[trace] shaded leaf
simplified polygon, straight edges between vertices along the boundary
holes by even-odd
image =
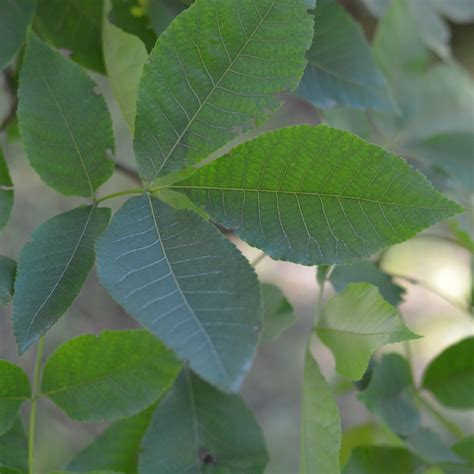
[[[93,196],[97,188],[111,177],[115,163],[105,155],[114,148],[114,140],[110,116],[104,98],[94,92],[95,84],[80,67],[71,62],[42,42],[32,32],[28,36],[26,52],[20,78],[19,103],[18,115],[22,141],[31,165],[48,185],[65,195]]]
[[[148,5],[148,14],[149,14],[151,23],[156,34],[161,35],[176,16],[183,11],[186,6],[186,3],[189,5],[192,1],[188,2],[181,2],[174,0],[149,0]]]
[[[439,194],[423,176],[394,155],[347,132],[323,126],[302,125],[277,130],[260,136],[237,147],[226,155],[199,169],[189,178],[171,187],[188,195],[192,201],[203,206],[212,218],[227,227],[235,229],[236,234],[253,246],[260,248],[273,258],[311,265],[348,263],[360,260],[385,247],[408,239],[424,228],[461,211],[460,207]]]
[[[366,109],[394,110],[394,104],[390,96],[384,77],[375,66],[370,47],[359,24],[346,12],[344,8],[332,0],[319,0],[315,12],[315,32],[312,46],[307,54],[308,65],[296,94],[312,102],[317,108],[329,108],[337,106]]]
[[[74,420],[112,420],[136,414],[163,396],[172,384],[180,368],[179,364],[171,352],[167,349],[153,336],[145,330],[129,330],[125,331],[105,331],[99,335],[82,335],[64,344],[52,354],[45,364],[41,389],[42,395],[50,398]]]
[[[277,286],[268,284],[262,284],[262,293],[264,313],[264,324],[262,337],[264,341],[268,341],[276,339],[287,329],[297,321],[292,307],[282,292]]]
[[[97,238],[107,227],[110,217],[110,209],[88,206],[75,209],[51,218],[34,230],[30,240],[22,249],[19,260],[13,302],[13,327],[20,353],[24,352],[44,334],[66,311],[79,293],[95,261],[94,245]]]
[[[140,474],[171,473],[198,473],[211,471],[250,474],[263,473],[268,460],[263,435],[252,413],[245,405],[239,396],[226,394],[217,390],[185,368],[174,387],[159,405],[155,412],[150,426],[142,444],[143,451],[140,456],[139,469]]]
[[[469,337],[447,348],[433,360],[431,362],[426,369],[423,379],[422,386],[433,393],[437,400],[447,406],[462,409],[467,409],[474,408],[474,367],[473,363],[474,355],[474,337]]]
[[[158,177],[199,162],[235,137],[240,129],[248,129],[268,117],[268,110],[276,108],[281,102],[274,95],[296,88],[305,66],[304,53],[311,43],[313,19],[306,12],[303,0],[241,0],[196,0],[193,5],[182,13],[159,38],[144,69],[138,96],[135,142],[134,146],[141,176],[144,181],[151,182]]]
[[[302,393],[301,426],[300,474],[336,474],[340,473],[339,462],[339,453],[341,441],[341,431],[339,411],[332,391],[321,372],[317,363],[308,349],[305,357],[304,376]]]
[[[2,149],[0,144],[0,230],[2,230],[6,225],[10,217],[13,205],[14,197],[14,193],[13,184],[9,172],[8,167],[3,154]]]
[[[260,307],[260,292],[255,272],[237,249],[220,234],[218,230],[191,211],[176,210],[147,194],[129,200],[114,217],[110,226],[98,243],[97,247],[99,276],[106,289],[137,320],[167,344],[201,376],[224,390],[236,389],[249,367],[253,358],[262,322]]]
[[[28,468],[27,465],[27,455],[28,457],[27,437],[19,415],[14,421],[13,425],[7,432],[0,436],[0,472],[3,474],[9,474],[12,472],[26,472]]]
[[[0,71],[2,71],[12,60],[23,44],[28,26],[33,18],[35,10],[35,0],[16,0],[12,2],[11,0],[0,0],[0,30],[1,34],[0,49]]]
[[[366,283],[351,283],[341,293],[334,296],[327,302],[322,311],[316,330],[317,334],[324,344],[330,348],[336,360],[336,370],[342,375],[352,380],[360,380],[367,369],[370,358],[375,350],[386,344],[413,339],[418,337],[405,326],[396,309],[382,298],[376,286]]]
[[[0,306],[5,305],[9,303],[13,295],[14,289],[14,284],[16,273],[16,262],[12,259],[8,257],[4,256],[0,256]]]
[[[398,354],[392,353],[383,356],[380,362],[375,367],[368,388],[359,395],[359,399],[365,403],[369,410],[378,416],[395,432],[402,435],[408,435],[413,433],[419,428],[420,418],[412,397],[413,385],[409,366],[405,359]]]

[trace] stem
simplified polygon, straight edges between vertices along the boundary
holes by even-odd
[[[39,397],[39,389],[43,354],[44,348],[44,336],[39,339],[37,347],[32,393],[30,417],[29,422],[29,431],[28,454],[28,459],[29,473],[34,474],[33,466],[34,462],[34,450],[35,434],[36,416],[37,400]]]
[[[317,320],[319,319],[319,315],[322,309],[323,305],[323,299],[326,282],[327,282],[335,267],[335,265],[331,265],[327,270],[323,280],[321,283],[320,289],[317,300],[315,310],[315,318],[314,329],[316,326]]]
[[[96,200],[96,203],[100,203],[107,200],[118,197],[127,195],[136,194],[144,194],[145,190],[141,188],[131,188],[133,189],[128,189],[123,191],[112,193],[108,195],[102,197]]]

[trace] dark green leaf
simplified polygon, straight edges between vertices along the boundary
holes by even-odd
[[[14,198],[14,194],[13,185],[5,159],[0,144],[0,230],[2,230],[6,225],[10,217],[13,205]]]
[[[360,282],[370,283],[378,288],[382,297],[394,306],[398,305],[401,301],[404,289],[393,282],[392,278],[386,274],[376,265],[370,261],[364,261],[356,264],[341,266],[336,266],[331,274],[329,279],[338,293],[344,290],[349,283]]]
[[[178,0],[149,0],[148,5],[148,11],[152,25],[156,34],[161,35],[176,16],[183,11],[186,6],[186,2],[189,5],[193,1],[185,2],[186,1],[181,2]]]
[[[9,303],[13,295],[14,289],[14,284],[16,273],[16,263],[13,259],[4,256],[0,256],[0,306],[5,305]]]
[[[262,284],[262,293],[264,313],[263,340],[266,341],[277,339],[281,334],[284,331],[294,324],[297,320],[295,317],[293,309],[291,305],[285,297],[281,290],[277,286],[268,284]]]
[[[97,238],[107,227],[110,217],[110,208],[81,207],[54,217],[41,225],[33,232],[31,239],[24,247],[20,255],[13,302],[13,321],[14,331],[20,353],[24,352],[64,314],[79,293],[95,261],[94,245]]]
[[[348,263],[360,260],[385,247],[408,239],[421,230],[462,210],[459,206],[440,195],[420,173],[414,170],[400,158],[347,132],[323,126],[302,125],[282,129],[262,135],[239,146],[223,157],[199,169],[189,178],[171,187],[188,195],[192,201],[203,206],[213,219],[229,228],[234,228],[238,235],[273,258],[311,265]]]
[[[336,360],[336,369],[342,375],[352,380],[360,380],[367,369],[369,361],[375,350],[386,344],[413,339],[418,337],[405,326],[396,309],[382,298],[376,286],[366,283],[351,283],[340,293],[332,297],[323,308],[316,331],[322,342],[330,348]]]
[[[30,398],[31,394],[30,384],[27,376],[21,368],[6,360],[0,359],[0,435],[2,435],[11,429],[17,418],[18,412],[21,405],[24,401]]]
[[[470,435],[454,444],[452,447],[453,450],[457,455],[466,460],[474,467],[474,435]]]
[[[69,471],[86,472],[93,469],[109,469],[127,473],[128,474],[136,474],[138,467],[138,457],[141,450],[140,445],[142,439],[149,424],[154,406],[133,417],[120,420],[114,423],[108,428],[90,445],[80,452],[68,466]]]
[[[130,199],[114,217],[110,226],[97,245],[99,276],[106,289],[136,319],[161,339],[206,380],[226,390],[237,388],[250,365],[254,355],[262,323],[258,282],[254,271],[237,249],[220,234],[218,230],[191,211],[176,210],[148,195]]]
[[[173,354],[146,330],[128,330],[126,331],[106,331],[97,336],[91,335],[80,336],[66,343],[53,353],[45,364],[42,383],[42,395],[49,397],[74,420],[112,420],[136,414],[163,396],[172,384],[178,373],[180,366]]]
[[[27,439],[20,417],[17,417],[11,429],[0,437],[0,472],[3,474],[11,474],[11,472],[26,472],[28,467],[27,466]]]
[[[0,71],[2,71],[10,62],[23,44],[28,26],[33,18],[35,10],[35,0],[0,0]]]
[[[305,359],[301,415],[301,427],[300,474],[336,474],[340,473],[339,462],[339,453],[341,441],[341,427],[339,411],[332,391],[321,372],[318,365],[308,349]]]
[[[281,102],[274,96],[286,90],[294,90],[297,86],[305,65],[304,53],[311,43],[313,21],[307,13],[303,0],[240,0],[196,0],[193,5],[182,13],[159,38],[144,69],[138,96],[135,144],[135,150],[142,180],[150,183],[158,177],[199,162],[235,137],[240,129],[248,129],[268,117],[268,110],[276,108]]]
[[[447,348],[430,363],[425,372],[422,385],[426,389],[432,392],[439,402],[454,408],[465,409],[474,408],[474,366],[473,362],[474,358],[474,337],[469,337]]]
[[[224,394],[211,386],[186,369],[180,376],[170,393],[165,397],[156,410],[149,429],[142,444],[143,451],[140,456],[139,469],[140,474],[173,473],[193,473],[209,472],[249,474],[258,474],[263,472],[268,459],[262,432],[253,415],[237,395]]]
[[[392,353],[383,355],[381,362],[375,366],[368,388],[358,396],[369,409],[378,416],[395,432],[402,435],[408,435],[414,433],[419,426],[420,418],[412,397],[413,391],[413,383],[409,366],[405,359],[398,354]]]
[[[315,32],[312,48],[307,52],[308,65],[297,92],[301,96],[320,108],[329,108],[337,106],[345,106],[353,108],[369,109],[392,110],[394,106],[383,75],[379,72],[374,63],[369,45],[359,24],[334,0],[319,0],[315,12]]]
[[[103,12],[103,2],[98,0],[38,0],[36,26],[42,34],[48,38],[58,48],[70,50],[73,59],[86,67],[99,72],[104,72],[101,42],[101,32]]]
[[[95,84],[80,67],[71,62],[42,42],[30,32],[20,78],[19,103],[18,116],[23,143],[32,166],[49,186],[66,195],[93,196],[97,188],[111,177],[115,163],[105,155],[115,148],[110,116],[104,98],[94,92]]]

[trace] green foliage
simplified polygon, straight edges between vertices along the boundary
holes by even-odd
[[[236,389],[248,369],[256,347],[262,323],[260,307],[260,292],[255,274],[247,262],[231,244],[222,238],[218,231],[192,212],[176,210],[149,195],[130,199],[114,217],[110,226],[97,245],[99,273],[102,283],[119,303],[143,325],[159,337],[183,359],[188,361],[191,368],[204,378],[225,390]]]
[[[19,473],[26,472],[27,468],[27,438],[20,417],[17,417],[9,431],[0,436],[0,472],[3,474]]]
[[[199,162],[233,138],[239,128],[247,129],[267,117],[266,109],[275,109],[279,104],[275,94],[296,88],[305,66],[304,53],[311,41],[313,20],[305,11],[303,0],[258,0],[245,0],[238,2],[231,0],[197,0],[191,7],[183,12],[159,38],[144,69],[138,97],[135,142],[135,152],[142,179],[148,183],[163,175]]]
[[[357,380],[361,379],[367,368],[371,356],[376,349],[386,344],[418,338],[404,324],[395,308],[384,300],[375,286],[365,283],[351,283],[339,294],[329,300],[323,310],[316,329],[317,334],[324,344],[330,348],[336,360],[336,369],[342,375],[352,380]]]
[[[31,239],[23,248],[19,259],[13,304],[13,323],[15,336],[20,353],[23,353],[45,333],[66,311],[79,293],[95,261],[94,245],[97,238],[107,227],[110,217],[110,209],[88,206],[78,208],[56,216],[39,226],[33,233]]]
[[[470,337],[459,342],[447,348],[430,363],[425,372],[422,385],[426,389],[432,392],[435,397],[442,403],[450,407],[462,409],[470,409],[474,408],[474,394],[473,390],[474,382],[474,368],[473,364],[474,344],[474,337]]]
[[[31,397],[31,391],[30,384],[27,376],[21,368],[5,360],[0,359],[0,435],[4,434],[11,429],[17,418],[18,412],[22,403]]]
[[[210,471],[221,472],[238,472],[244,474],[262,473],[267,462],[267,455],[262,433],[251,412],[237,395],[225,394],[217,390],[186,369],[179,376],[175,385],[156,410],[149,428],[142,444],[143,451],[140,455],[139,470],[140,474],[153,474],[159,472],[184,472],[197,473]]]
[[[225,156],[201,168],[188,179],[171,187],[188,195],[192,201],[203,205],[212,218],[230,228],[250,244],[262,249],[273,258],[311,265],[348,263],[362,259],[387,246],[407,239],[429,225],[459,212],[460,208],[435,191],[425,178],[397,157],[346,132],[322,126],[314,127],[303,125],[274,131],[238,146]]]
[[[13,205],[14,195],[13,184],[9,172],[8,167],[3,154],[1,146],[0,147],[0,231],[5,227],[10,217]]]
[[[262,296],[264,312],[264,323],[262,335],[263,342],[277,339],[282,333],[297,321],[292,307],[282,292],[277,286],[268,284],[262,284]]]
[[[111,177],[114,165],[106,156],[107,152],[113,151],[114,144],[109,113],[103,98],[94,92],[95,83],[78,67],[38,39],[34,34],[30,32],[21,74],[19,95],[20,99],[18,114],[22,139],[32,166],[47,184],[63,194],[93,197],[96,189]]]
[[[12,259],[8,257],[4,256],[0,256],[0,306],[5,305],[9,303],[13,295],[14,289],[14,282],[16,274],[16,262]]]
[[[173,382],[179,370],[180,366],[172,353],[150,334],[144,330],[102,332],[99,336],[87,335],[80,336],[64,344],[50,356],[45,365],[41,390],[42,395],[50,398],[72,418],[79,420],[113,420],[136,414],[163,396]]]

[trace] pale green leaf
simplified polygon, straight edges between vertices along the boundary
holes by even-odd
[[[371,411],[378,416],[395,432],[402,435],[407,435],[415,433],[419,426],[420,418],[413,399],[413,383],[409,365],[405,359],[399,354],[391,353],[383,356],[381,361],[374,368],[370,382],[366,390],[359,395],[360,400],[362,400]]]
[[[11,179],[6,161],[4,157],[1,145],[0,146],[0,230],[2,230],[6,225],[10,217],[13,205],[14,197],[14,193],[13,184]]]
[[[384,77],[375,66],[370,47],[359,24],[335,0],[319,0],[315,12],[315,32],[312,46],[307,54],[308,65],[296,94],[308,100],[316,106],[323,109],[338,106],[345,106],[353,108],[368,109],[393,110],[394,105],[389,93]]]
[[[383,248],[408,239],[423,229],[462,210],[459,206],[439,194],[421,174],[413,169],[402,159],[347,132],[323,126],[300,125],[267,133],[237,147],[226,155],[199,169],[189,178],[171,187],[190,196],[192,201],[204,207],[212,219],[232,229],[251,245],[263,249],[270,257],[309,265],[349,263],[363,259]]]
[[[136,113],[136,106],[138,87],[143,67],[148,58],[148,54],[144,45],[139,38],[123,31],[109,22],[105,15],[104,20],[102,38],[105,64],[108,78],[115,96],[122,110],[128,125],[133,132]]]
[[[97,245],[99,278],[113,298],[144,326],[161,339],[205,379],[226,390],[236,389],[249,367],[254,355],[262,323],[258,282],[254,271],[237,249],[220,234],[218,230],[191,211],[176,210],[148,195],[130,199],[114,217],[110,226]]]
[[[367,283],[350,283],[342,292],[332,297],[323,308],[316,331],[323,343],[330,348],[336,360],[336,370],[342,375],[352,380],[357,380],[361,379],[367,368],[370,359],[375,350],[387,344],[418,338],[404,324],[395,308],[382,298],[377,287]]]
[[[47,396],[72,418],[78,420],[113,420],[137,414],[163,396],[173,383],[180,369],[180,365],[172,353],[152,335],[144,330],[129,330],[125,331],[105,331],[99,335],[83,335],[67,342],[54,352],[47,361],[44,368],[41,391],[43,396]]]
[[[175,20],[159,38],[145,67],[139,89],[136,122],[135,151],[142,179],[147,182],[202,160],[235,137],[239,130],[246,130],[267,117],[269,109],[275,109],[280,103],[275,94],[296,89],[305,65],[304,52],[311,45],[313,19],[306,12],[303,0],[239,0],[197,0]]]
[[[95,261],[94,245],[97,238],[107,227],[110,217],[110,209],[88,206],[75,209],[54,217],[39,226],[33,233],[31,239],[23,248],[19,258],[13,303],[13,320],[14,332],[20,353],[24,352],[64,314],[79,293]]]
[[[0,472],[3,474],[10,474],[14,472],[23,473],[27,472],[27,455],[28,445],[25,431],[19,415],[9,431],[0,436]]]
[[[339,411],[332,391],[321,372],[316,361],[308,349],[305,357],[304,374],[301,409],[300,474],[339,474],[339,453],[341,442],[341,424]]]
[[[35,23],[36,28],[53,43],[56,47],[70,51],[73,59],[86,67],[99,72],[104,72],[104,66],[102,54],[101,31],[103,11],[103,2],[96,0],[37,0],[37,13]]]
[[[0,306],[5,305],[9,303],[13,295],[14,289],[14,284],[16,273],[16,262],[12,259],[8,257],[4,256],[0,256]]]
[[[142,444],[143,451],[140,456],[139,467],[139,474],[176,473],[199,474],[205,472],[251,474],[262,474],[268,459],[262,432],[250,410],[246,406],[239,396],[222,393],[211,386],[186,369],[179,377],[174,387],[159,405],[155,412],[149,429]]]
[[[28,26],[33,18],[35,10],[35,0],[0,0],[0,71],[2,71],[12,60],[23,44]]]
[[[474,408],[474,366],[473,362],[474,358],[474,337],[469,337],[447,348],[433,360],[431,362],[426,369],[423,380],[423,388],[431,391],[438,401],[449,407],[464,409],[470,409]]]
[[[21,404],[25,401],[30,398],[31,394],[30,384],[27,376],[21,368],[6,360],[0,359],[0,435],[2,435],[12,428],[17,417]]]
[[[94,91],[95,84],[82,69],[42,42],[32,32],[28,36],[26,51],[20,77],[19,104],[18,114],[21,136],[30,163],[46,183],[58,191],[66,195],[93,196],[97,188],[111,177],[115,163],[106,156],[115,148],[110,116],[104,98]]]
[[[292,307],[282,292],[277,286],[268,284],[262,284],[262,293],[264,313],[264,324],[262,337],[264,341],[276,340],[282,333],[297,321]]]

